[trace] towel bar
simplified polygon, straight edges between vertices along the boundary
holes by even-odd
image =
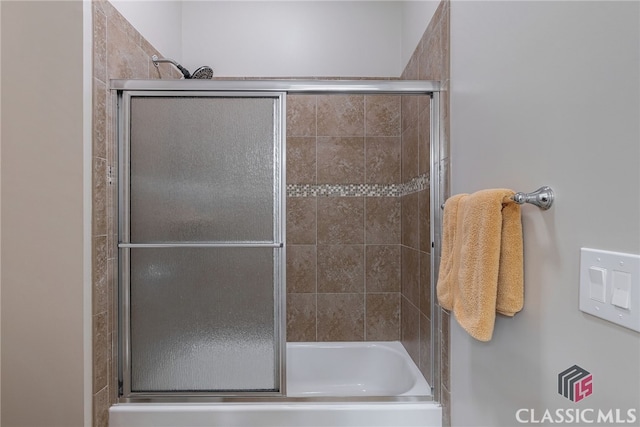
[[[544,210],[549,209],[553,204],[555,197],[553,190],[548,186],[543,186],[533,192],[529,193],[517,192],[513,197],[513,201],[518,204],[523,204],[527,203],[532,204]],[[442,210],[444,207],[444,203],[441,206]]]

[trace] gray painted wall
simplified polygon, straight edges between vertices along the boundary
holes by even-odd
[[[531,191],[544,184],[556,189],[557,203],[546,213],[532,206],[523,207],[525,250],[525,309],[514,318],[499,318],[491,343],[473,341],[452,319],[451,333],[452,425],[457,426],[518,426],[515,413],[518,408],[535,408],[539,420],[545,408],[624,409],[636,408],[636,425],[640,425],[640,335],[578,311],[579,249],[589,247],[640,254],[640,139],[639,122],[640,4],[636,2],[456,2],[451,3],[451,126],[452,194],[503,186],[518,191]],[[557,394],[557,374],[575,363],[593,373],[594,394],[576,404]]]
[[[84,244],[83,137],[83,1],[11,2],[0,3],[2,10],[2,93],[1,230],[2,299],[1,303],[2,375],[2,417],[0,424],[5,427],[21,426],[72,427],[83,425],[90,417],[90,395],[85,387],[86,340],[83,310],[85,306],[85,260],[87,255]]]
[[[150,43],[166,56],[175,59],[191,71],[204,64],[212,66],[216,75],[265,76],[363,76],[398,76],[413,53],[440,1],[436,0],[331,2],[317,1],[278,1],[253,3],[232,1],[151,1],[111,0],[113,4]],[[253,34],[264,28],[271,28],[257,35]]]

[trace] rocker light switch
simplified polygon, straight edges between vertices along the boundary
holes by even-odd
[[[601,302],[605,303],[606,293],[606,275],[607,271],[605,269],[597,267],[589,267],[589,280],[590,282],[589,295],[591,299]]]
[[[611,303],[616,306],[625,309],[629,309],[630,307],[631,274],[614,270],[612,276],[613,295]]]

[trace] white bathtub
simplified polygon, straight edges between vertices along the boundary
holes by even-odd
[[[427,400],[430,394],[430,388],[400,342],[349,342],[345,343],[287,343],[287,397],[280,402],[272,400],[268,402],[198,403],[124,403],[111,406],[109,426],[114,427],[327,427],[435,427],[441,425],[441,410],[438,404]]]
[[[430,387],[400,342],[389,342],[287,343],[287,395],[291,397],[336,396],[429,396],[431,392]]]

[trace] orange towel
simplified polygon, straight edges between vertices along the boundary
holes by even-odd
[[[437,290],[439,305],[453,312],[459,324],[472,336],[481,341],[489,341],[492,337],[496,312],[510,317],[522,309],[524,297],[523,276],[523,248],[520,206],[510,200],[515,192],[505,189],[479,191],[471,195],[461,194],[451,197],[445,204],[443,223],[442,250]]]

